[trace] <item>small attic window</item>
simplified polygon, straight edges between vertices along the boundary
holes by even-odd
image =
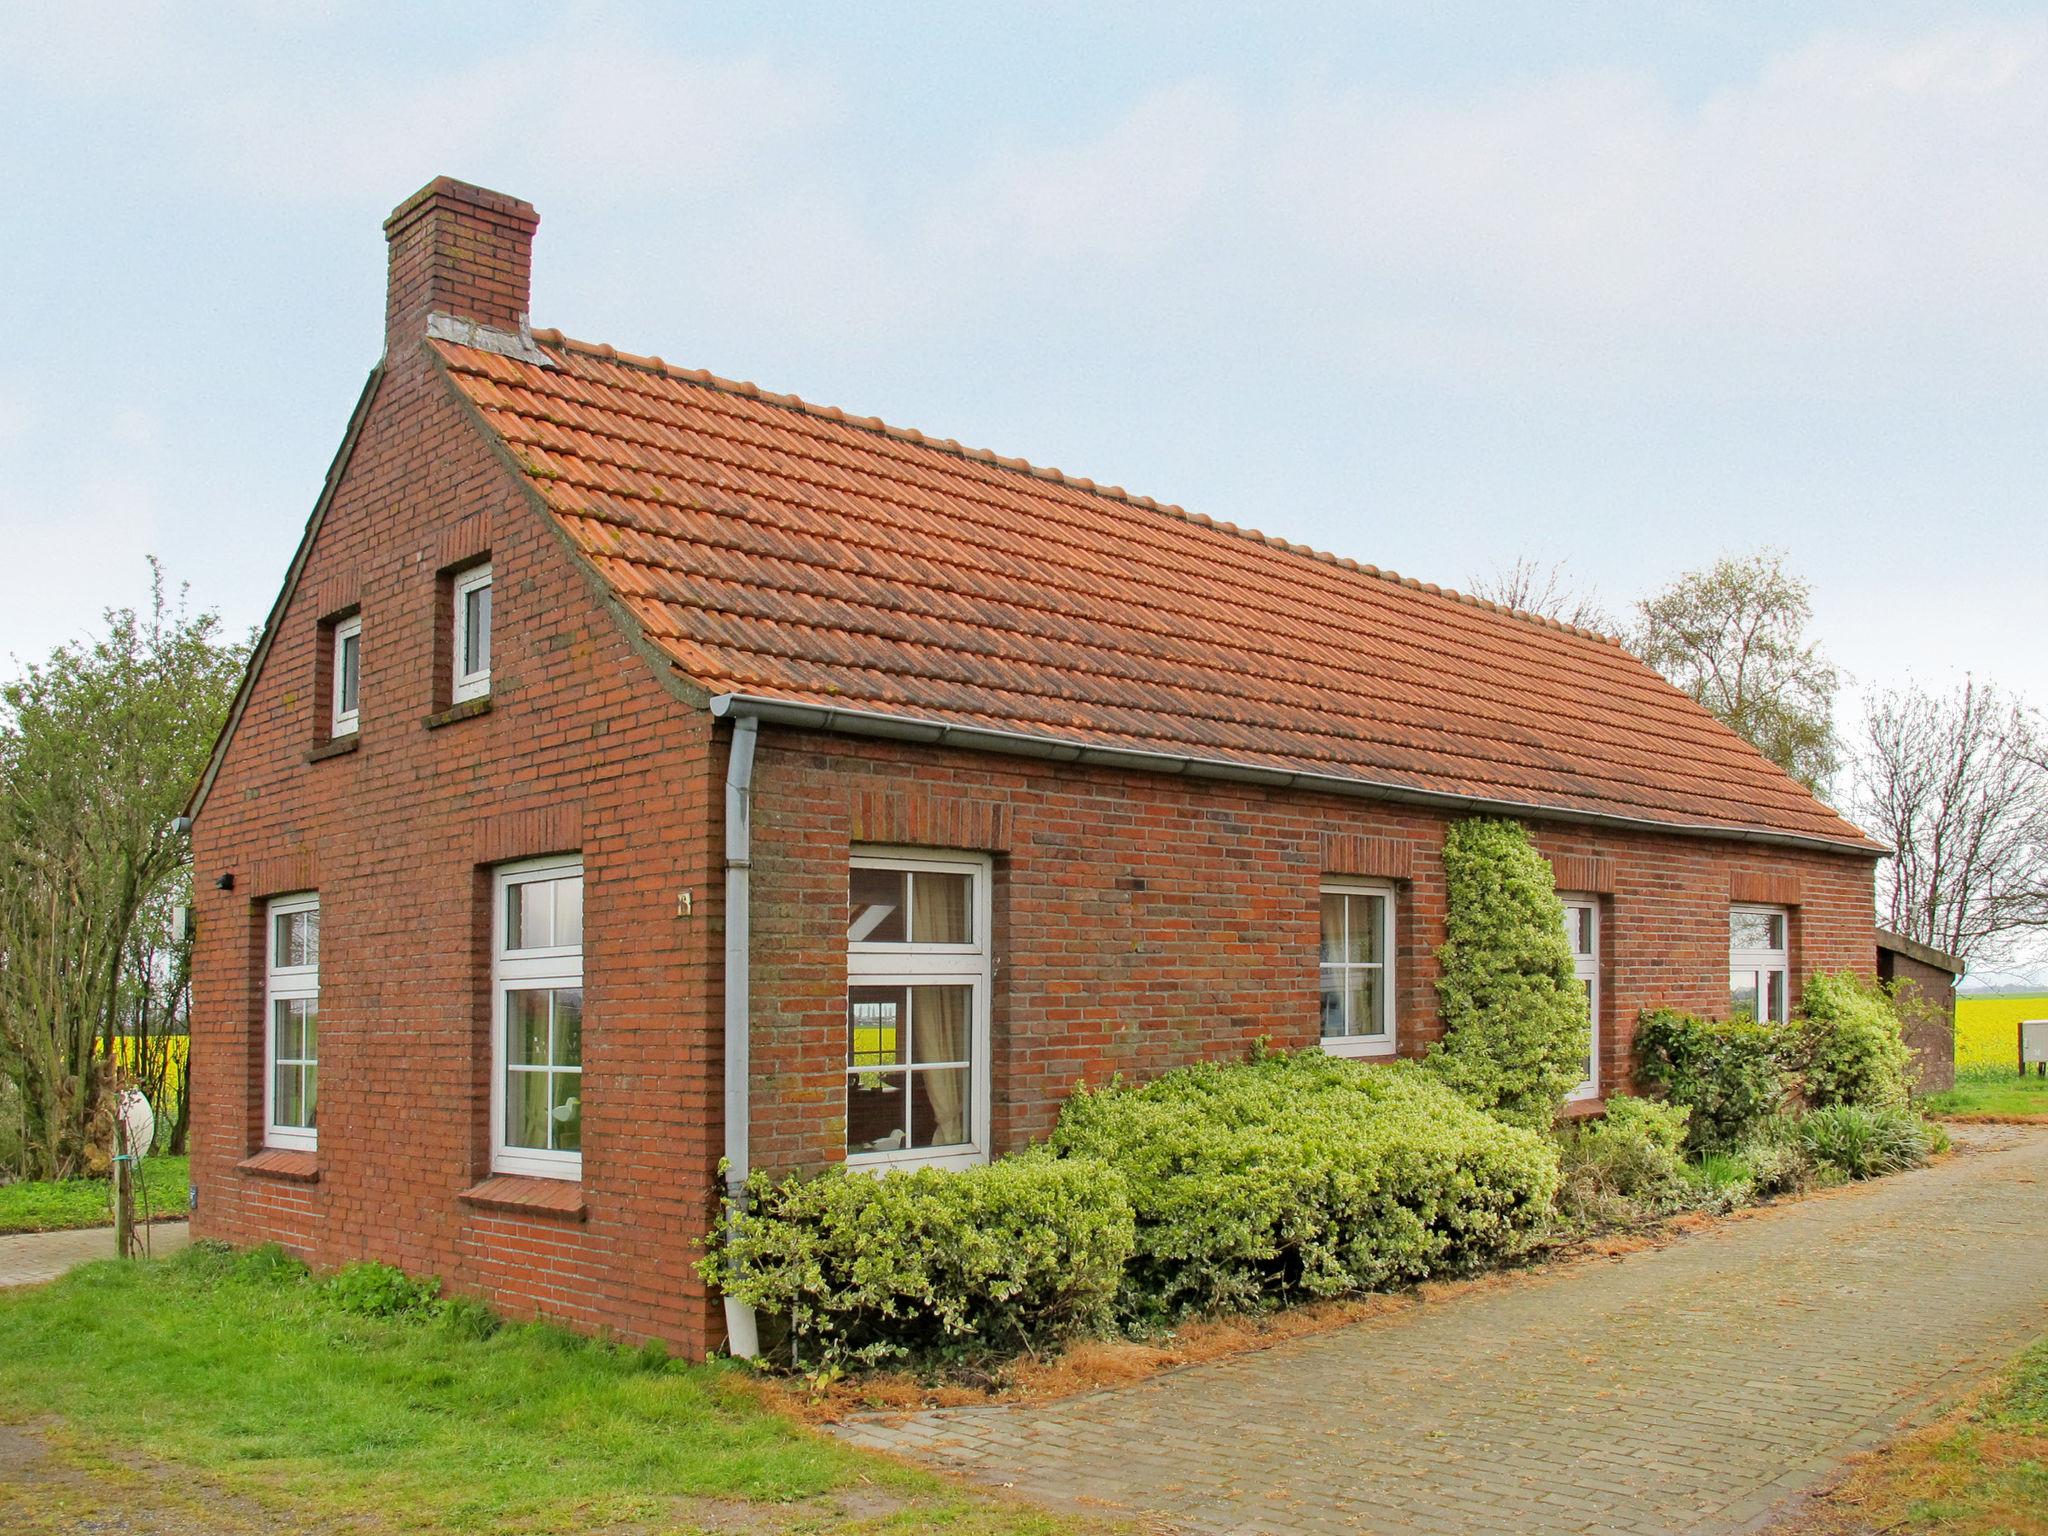
[[[486,563],[455,574],[452,585],[453,635],[453,671],[452,702],[458,704],[487,696],[491,690],[490,668],[492,608],[492,567]]]
[[[337,739],[355,734],[359,727],[359,718],[362,620],[359,614],[339,621],[332,629],[332,708],[329,736]]]

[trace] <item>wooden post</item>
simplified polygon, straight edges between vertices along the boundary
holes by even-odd
[[[113,1162],[114,1228],[117,1257],[124,1259],[131,1258],[133,1209],[132,1190],[132,1163],[126,1152],[126,1132],[117,1122],[115,1141],[116,1154]]]

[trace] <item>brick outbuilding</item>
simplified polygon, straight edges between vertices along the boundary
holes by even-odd
[[[1043,1135],[1072,1085],[1275,1044],[1368,1057],[1420,1056],[1434,1039],[1446,825],[1472,813],[1520,817],[1553,864],[1598,1024],[1581,1104],[1627,1087],[1631,1021],[1651,1005],[1785,1014],[1813,969],[1872,971],[1872,842],[1612,641],[1050,470],[528,325],[532,207],[443,178],[391,215],[388,332],[192,810],[199,925],[194,1006],[196,1230],[237,1241],[277,1240],[323,1265],[375,1256],[500,1305],[701,1353],[726,1343],[728,1323],[694,1275],[721,1161],[774,1169],[974,1163]]]

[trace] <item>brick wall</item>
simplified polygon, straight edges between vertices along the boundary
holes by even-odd
[[[720,1069],[716,953],[718,772],[707,715],[672,696],[596,600],[583,572],[449,395],[417,340],[396,348],[193,836],[199,920],[194,1023],[196,1232],[238,1242],[277,1240],[321,1266],[374,1257],[446,1279],[516,1315],[541,1313],[702,1351],[710,1308],[690,1268],[715,1167]],[[586,864],[586,1118],[581,1217],[477,1205],[462,1196],[489,1174],[489,867],[505,859],[580,850]],[[317,889],[322,906],[319,1148],[312,1160],[255,1157],[262,1145],[262,911],[268,896]],[[428,727],[449,696],[444,568],[487,554],[494,570],[493,691],[489,711]],[[329,704],[320,644],[323,621],[352,606],[363,615],[361,725],[355,748],[315,759]],[[693,916],[676,915],[682,891],[693,893]]]
[[[1955,1018],[1954,976],[1948,972],[1898,951],[1880,947],[1877,957],[1881,979],[1900,982],[1899,1005],[1906,1042],[1913,1053],[1916,1085],[1921,1092],[1946,1091],[1954,1086]]]
[[[992,1119],[998,1151],[1046,1133],[1074,1081],[1151,1075],[1192,1059],[1239,1056],[1257,1038],[1295,1049],[1318,1038],[1318,885],[1325,874],[1392,878],[1400,891],[1396,981],[1400,1054],[1418,1056],[1436,1033],[1434,950],[1443,938],[1442,814],[1413,807],[764,728],[756,775],[754,826],[754,1157],[761,1167],[808,1167],[839,1157],[843,1141],[845,870],[850,848],[860,843],[976,849],[995,856]],[[1639,1010],[1665,1004],[1726,1015],[1729,902],[1770,900],[1794,907],[1792,969],[1874,970],[1870,861],[1720,841],[1600,832],[1537,823],[1531,830],[1567,888],[1599,894],[1603,910],[1603,1083],[1626,1083],[1628,1038]]]

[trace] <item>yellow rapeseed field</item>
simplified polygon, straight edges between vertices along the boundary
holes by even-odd
[[[1959,997],[1956,1006],[1956,1065],[1959,1070],[1975,1067],[2016,1067],[2016,1025],[2022,1019],[2048,1018],[2048,995],[2005,997]]]

